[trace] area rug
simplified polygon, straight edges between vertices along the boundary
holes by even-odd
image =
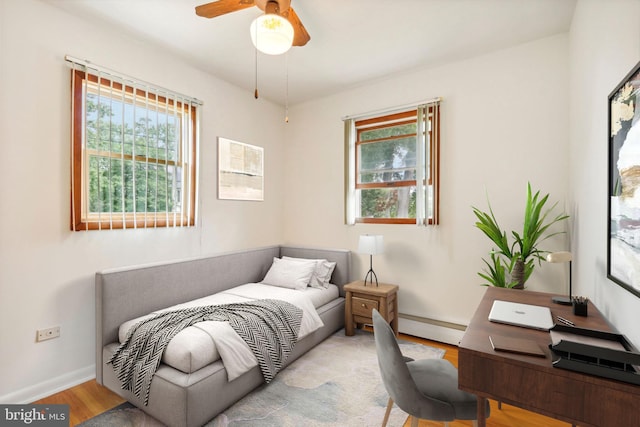
[[[273,381],[258,388],[209,422],[205,427],[364,427],[381,425],[388,398],[380,377],[373,333],[357,329],[354,336],[346,337],[342,329],[308,352],[277,375]],[[124,404],[81,424],[82,427],[113,426],[157,427],[163,425],[129,404]],[[399,340],[403,355],[416,359],[443,358],[444,350],[406,341]],[[392,427],[401,427],[405,422],[408,415],[394,405],[388,425]]]

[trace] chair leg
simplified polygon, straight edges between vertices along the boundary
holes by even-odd
[[[411,417],[411,427],[418,427],[419,421],[418,417],[412,416]]]
[[[472,423],[473,427],[477,427],[478,425],[478,424],[477,420],[473,420]]]
[[[386,427],[386,425],[388,421],[393,404],[394,403],[392,398],[390,397],[387,405],[385,414],[383,420],[382,427]]]

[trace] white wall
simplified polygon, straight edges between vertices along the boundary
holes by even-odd
[[[571,110],[571,192],[573,200],[571,204],[577,218],[573,240],[577,261],[575,279],[577,293],[589,296],[613,325],[640,348],[640,330],[638,326],[638,313],[640,309],[640,299],[606,278],[607,258],[608,136],[607,115],[608,96],[640,59],[640,0],[618,0],[608,1],[580,0],[576,7],[570,34],[571,60],[570,64]]]
[[[111,267],[188,257],[249,247],[281,243],[283,235],[282,223],[284,126],[282,108],[270,104],[194,68],[155,47],[103,26],[94,27],[85,19],[79,19],[46,4],[32,0],[0,0],[0,143],[1,147],[0,186],[0,340],[0,403],[15,403],[28,401],[94,376],[94,272]],[[172,229],[83,232],[69,232],[70,132],[70,72],[64,60],[65,53],[203,100],[201,130],[200,225],[190,229]],[[218,135],[265,147],[265,202],[217,201],[217,139]],[[61,325],[61,338],[35,343],[36,329]]]
[[[349,91],[294,107],[287,128],[286,173],[285,238],[287,242],[356,249],[359,235],[367,233],[382,234],[385,239],[385,254],[373,258],[374,269],[381,281],[399,284],[399,312],[466,325],[485,290],[476,274],[483,266],[481,259],[491,247],[488,239],[472,225],[476,222],[470,206],[486,207],[485,190],[489,192],[493,208],[506,229],[521,228],[527,181],[564,207],[568,189],[568,36],[564,34],[433,69],[419,70],[361,86]],[[406,104],[442,96],[441,121],[441,226],[420,228],[414,225],[344,225],[343,176],[344,160],[342,116]],[[566,266],[543,264],[534,273],[527,286],[531,290],[566,292]],[[368,256],[354,254],[354,279],[362,278],[368,268]],[[544,249],[567,249],[566,237],[548,242]]]

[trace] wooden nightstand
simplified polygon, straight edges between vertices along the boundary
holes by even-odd
[[[377,309],[383,318],[384,318],[390,323],[395,334],[398,336],[398,309],[397,296],[398,286],[396,285],[379,283],[379,286],[368,283],[366,287],[363,280],[351,282],[343,287],[346,293],[345,318],[345,335],[350,336],[354,335],[354,325],[359,328],[364,324],[372,324],[372,310]]]

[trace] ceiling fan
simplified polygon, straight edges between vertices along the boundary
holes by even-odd
[[[288,20],[294,29],[293,46],[304,46],[310,39],[309,35],[296,13],[290,6],[290,0],[219,0],[195,7],[196,15],[207,18],[212,18],[251,7],[256,6],[267,14],[275,14],[283,17]]]

